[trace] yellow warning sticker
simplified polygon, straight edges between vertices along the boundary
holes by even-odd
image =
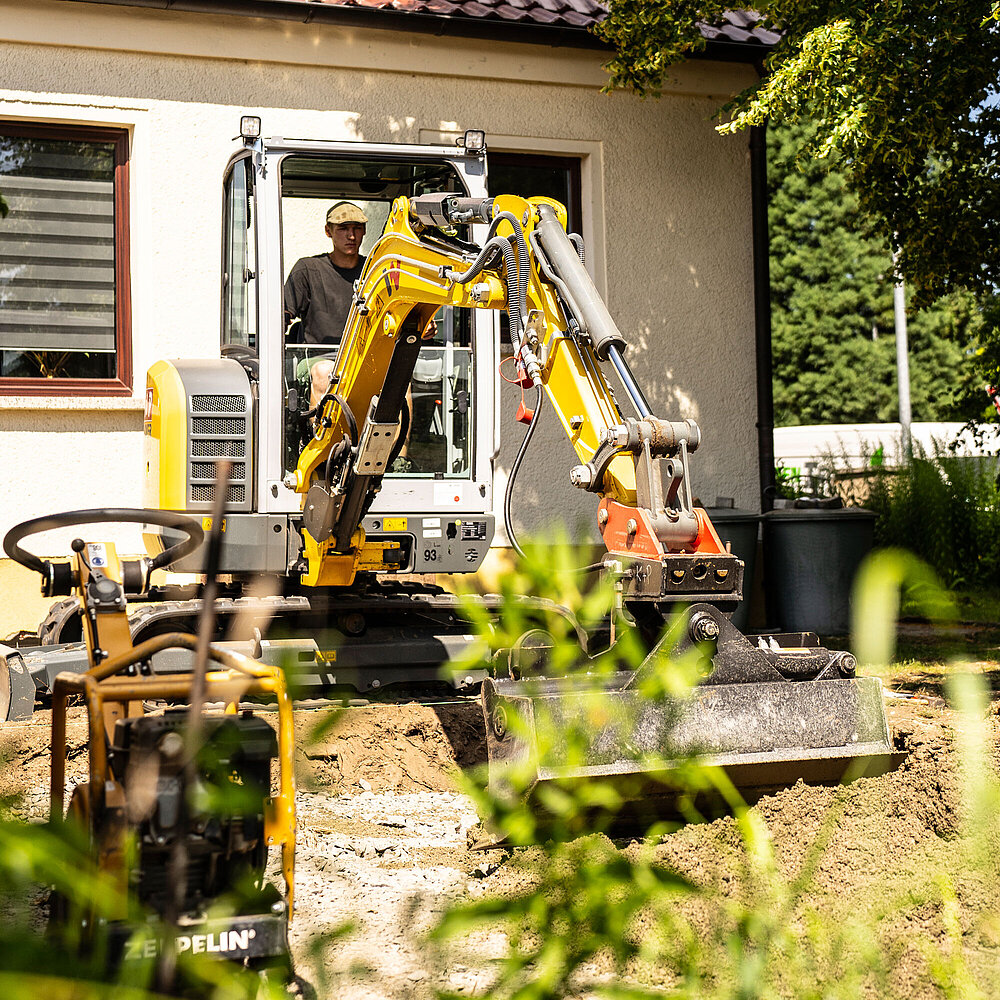
[[[383,530],[388,531],[405,531],[407,528],[407,517],[396,517],[394,518],[383,518]]]
[[[211,517],[204,517],[202,520],[202,527],[204,532],[211,532],[213,521]],[[221,524],[221,531],[226,532],[226,519],[223,517]]]

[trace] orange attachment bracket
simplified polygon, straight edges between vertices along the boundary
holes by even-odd
[[[640,508],[626,506],[608,498],[601,500],[599,508],[599,524],[604,521],[600,528],[603,540],[609,552],[613,554],[654,559],[661,559],[665,554],[662,544],[656,536],[653,530],[649,512]],[[608,512],[606,521],[601,512]]]
[[[668,552],[656,535],[649,510],[623,505],[606,497],[600,504],[598,517],[603,540],[608,550],[612,554],[655,559],[662,559]],[[704,509],[697,506],[694,511],[699,527],[692,552],[707,553],[723,553],[727,551]],[[606,519],[601,512],[606,512]]]

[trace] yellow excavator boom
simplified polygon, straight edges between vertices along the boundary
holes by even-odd
[[[660,598],[672,588],[688,598],[722,594],[728,599],[739,599],[741,564],[725,551],[703,511],[694,509],[686,481],[687,453],[696,449],[701,435],[693,421],[669,422],[653,417],[623,358],[625,343],[585,269],[581,242],[566,234],[566,208],[552,199],[505,195],[477,200],[448,194],[398,198],[360,276],[328,391],[316,409],[314,435],[304,448],[290,484],[303,498],[307,585],[348,585],[373,556],[360,524],[405,436],[406,393],[422,340],[430,333],[436,310],[445,305],[508,311],[520,382],[549,401],[576,452],[579,463],[570,473],[571,482],[599,496],[598,524],[613,556],[655,562],[652,588]],[[600,364],[611,361],[639,418],[624,418]],[[482,247],[458,239],[456,226],[473,221],[490,225]],[[664,558],[702,553],[698,572],[675,560],[665,572]]]

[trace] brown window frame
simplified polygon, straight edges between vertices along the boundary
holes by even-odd
[[[132,358],[129,223],[129,130],[122,128],[66,124],[49,124],[12,120],[0,120],[0,136],[36,136],[40,138],[114,143],[114,208],[116,377],[111,379],[30,377],[24,378],[0,377],[0,397],[14,395],[40,397],[128,397],[132,395],[133,381]]]

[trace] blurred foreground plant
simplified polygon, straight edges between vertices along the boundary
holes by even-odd
[[[998,880],[995,860],[1000,828],[1000,787],[989,754],[991,735],[984,719],[985,694],[979,680],[961,676],[949,690],[962,719],[959,742],[964,795],[957,849],[941,852],[912,883],[872,886],[870,897],[851,899],[817,887],[815,875],[855,794],[851,788],[830,791],[826,815],[794,872],[777,860],[771,835],[760,813],[744,804],[718,771],[687,759],[668,778],[683,818],[696,823],[695,793],[713,788],[731,813],[707,830],[681,833],[677,822],[652,821],[639,839],[616,843],[604,833],[631,790],[621,793],[622,776],[549,783],[534,790],[536,768],[530,763],[512,771],[503,787],[485,788],[471,780],[466,787],[494,832],[504,837],[516,889],[452,906],[433,935],[437,942],[467,941],[472,934],[503,929],[509,941],[488,996],[513,1000],[545,1000],[577,995],[634,1000],[664,996],[717,998],[911,996],[914,989],[958,997],[997,996],[997,985],[968,962],[968,926],[1000,927],[996,893],[973,915],[954,885]],[[506,584],[506,604],[498,628],[484,622],[480,637],[493,651],[506,649],[528,624],[520,594],[544,594],[595,622],[615,615],[614,587],[600,583],[585,591],[564,552],[536,549]],[[857,600],[874,613],[861,617],[859,639],[868,657],[888,656],[897,613],[902,589],[935,619],[949,603],[931,571],[911,555],[895,552],[876,554],[866,568]],[[546,674],[557,677],[586,667],[600,675],[635,666],[643,648],[627,630],[617,645],[585,661],[571,625],[550,621],[554,645]],[[913,912],[925,920],[928,905],[934,913],[918,943],[924,954],[923,982],[899,984],[892,979],[901,946],[890,931],[892,921]],[[666,863],[674,837],[700,835],[717,844],[719,873],[694,876]],[[566,756],[588,741],[588,717],[535,721],[543,756],[554,745]],[[676,696],[698,681],[698,658],[662,656],[650,698]],[[538,825],[538,806],[547,813],[548,825]],[[994,957],[1000,954],[999,936],[993,941]]]

